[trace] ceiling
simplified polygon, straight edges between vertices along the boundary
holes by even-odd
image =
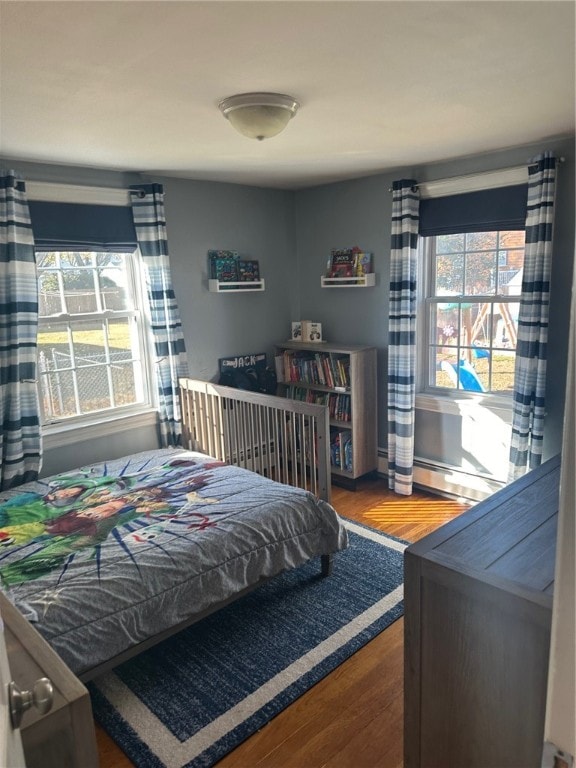
[[[4,0],[0,1],[0,152],[6,158],[292,189],[421,165],[529,143],[575,131],[575,0],[448,1],[391,0],[205,1],[140,0],[75,2]],[[225,96],[248,91],[273,91],[293,95],[302,106],[283,133],[262,143],[243,137],[223,117],[216,106]]]

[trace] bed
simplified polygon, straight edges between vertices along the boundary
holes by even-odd
[[[24,485],[0,495],[0,585],[10,601],[20,610],[81,680],[86,681],[237,598],[266,580],[318,556],[324,575],[329,572],[331,555],[347,546],[347,533],[333,507],[315,491],[326,466],[314,466],[323,455],[324,412],[294,412],[290,401],[258,395],[258,422],[250,422],[250,394],[188,381],[181,387],[186,423],[186,448],[155,450],[89,466]],[[196,449],[202,442],[212,447],[210,454]],[[200,389],[190,401],[190,387]],[[226,461],[218,454],[233,451]],[[224,424],[233,416],[235,426]],[[278,483],[284,469],[289,473]],[[210,442],[209,431],[218,443]]]

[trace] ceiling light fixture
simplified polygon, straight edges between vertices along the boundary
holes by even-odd
[[[240,94],[229,97],[219,103],[219,107],[223,114],[239,133],[250,138],[254,138],[260,141],[277,135],[283,130],[299,108],[299,104],[293,97],[283,94],[258,92]]]

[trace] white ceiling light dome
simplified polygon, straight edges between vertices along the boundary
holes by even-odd
[[[296,113],[300,105],[293,97],[283,94],[263,92],[254,92],[235,95],[227,98],[219,103],[220,110],[238,132],[247,137],[261,140],[272,137],[280,133]]]

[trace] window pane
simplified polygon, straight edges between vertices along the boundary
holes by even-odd
[[[498,287],[497,292],[503,296],[520,296],[522,283],[523,269],[510,269],[500,268],[498,271]]]
[[[114,397],[116,405],[126,405],[138,402],[137,388],[134,363],[114,363],[111,367],[112,378]]]
[[[493,310],[492,303],[485,302],[473,305],[471,309],[471,323],[469,346],[482,348],[491,346],[493,322]]]
[[[94,270],[88,269],[83,270],[77,269],[62,270],[65,299],[67,311],[70,314],[94,312],[98,309],[95,290]]]
[[[62,313],[64,309],[62,302],[57,271],[39,271],[39,316],[48,316]]]
[[[123,254],[106,252],[97,252],[95,255],[95,263],[98,268],[105,267],[117,267],[121,266],[124,262],[124,258]]]
[[[515,351],[494,350],[492,357],[492,380],[491,385],[492,391],[507,393],[513,393],[515,358],[516,356]]]
[[[462,254],[438,256],[436,260],[435,290],[435,294],[439,296],[450,295],[460,295],[463,291],[464,265],[464,258]]]
[[[437,253],[442,254],[460,252],[464,250],[464,245],[465,239],[464,234],[452,234],[450,235],[440,235],[436,237],[436,249]]]
[[[462,346],[472,347],[476,339],[477,334],[481,332],[483,304],[479,302],[472,302],[468,301],[461,303],[460,316],[460,327],[461,331],[460,342]]]
[[[47,373],[41,375],[43,410],[45,418],[53,420],[59,418],[74,416],[78,413],[76,406],[74,379],[73,372],[69,370],[52,370]]]
[[[499,241],[500,247],[509,248],[524,248],[525,242],[525,231],[520,230],[518,231],[505,231],[499,232]]]
[[[57,267],[57,254],[53,252],[45,252],[37,251],[35,255],[36,255],[36,261],[37,269],[46,269],[50,267]]]
[[[89,252],[79,252],[74,251],[70,252],[59,252],[60,266],[63,270],[85,268],[91,268],[94,264],[93,254]]]
[[[130,289],[128,279],[128,260],[125,255],[114,253],[96,253],[96,261],[103,309],[112,310],[132,309],[134,305],[130,297]]]
[[[476,295],[480,294],[489,295],[495,293],[495,287],[497,260],[497,256],[496,252],[468,253],[466,260],[466,277],[464,293],[467,295]]]
[[[448,345],[457,344],[458,326],[458,308],[456,304],[433,304],[431,307],[431,318],[430,327],[432,331],[432,337],[431,342],[443,345]]]
[[[135,322],[132,318],[115,318],[107,322],[110,359],[114,361],[121,360],[130,360],[138,358],[137,330]]]
[[[490,391],[490,353],[485,350],[478,351],[474,348],[466,348],[462,350],[462,355],[459,365],[460,388],[467,391],[484,392]]]
[[[134,282],[130,270],[130,254],[55,252],[38,252],[37,257],[40,291],[39,364],[44,413],[47,420],[80,415],[147,401],[146,379],[141,360],[140,318],[133,290]],[[49,318],[55,313],[67,315],[52,322]],[[110,317],[102,315],[105,310],[121,315]],[[91,319],[74,317],[91,313]],[[121,314],[130,311],[130,317]]]
[[[61,370],[70,368],[70,362],[71,358],[69,344],[67,325],[55,323],[55,324],[44,325],[39,329],[38,338],[39,361],[41,370]]]
[[[434,375],[431,383],[435,386],[446,388],[454,388],[458,387],[455,369],[458,357],[456,348],[436,347],[431,350],[434,362]]]
[[[494,250],[497,246],[497,240],[498,232],[479,232],[477,233],[470,233],[466,234],[466,248],[468,251],[489,250]]]
[[[111,320],[108,325],[109,348],[114,394],[116,405],[122,405],[141,401],[143,397],[142,365],[133,365],[133,361],[138,361],[139,355],[135,321],[129,318]]]
[[[492,335],[492,347],[497,348],[510,350],[516,348],[517,340],[519,303],[502,302],[495,305]]]
[[[111,407],[112,403],[109,383],[108,378],[108,370],[107,366],[103,365],[89,368],[79,368],[76,373],[77,377],[78,394],[82,413],[87,413]]]
[[[128,292],[126,287],[127,281],[127,277],[126,270],[113,267],[98,270],[100,288],[103,310],[123,310],[132,308],[132,304],[129,300]]]
[[[475,346],[469,350],[464,350],[464,356],[467,358],[485,387],[487,390],[489,387],[489,377],[491,365],[491,361],[492,353],[490,349],[486,347]]]
[[[106,358],[105,329],[101,321],[80,322],[78,321],[74,323],[72,333],[76,367],[84,367],[97,364],[105,364]]]

